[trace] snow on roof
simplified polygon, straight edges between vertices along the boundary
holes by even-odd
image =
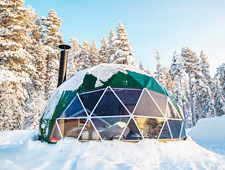
[[[81,71],[72,76],[71,78],[66,81],[55,90],[51,96],[47,105],[44,112],[45,113],[43,119],[51,119],[57,105],[63,92],[69,90],[74,91],[78,89],[81,85],[86,74],[91,74],[97,78],[97,80],[95,86],[96,88],[102,86],[101,80],[102,81],[106,81],[119,72],[124,72],[122,73],[127,74],[127,70],[134,72],[141,73],[139,74],[149,75],[135,66],[120,64],[100,64],[100,65],[89,68]]]

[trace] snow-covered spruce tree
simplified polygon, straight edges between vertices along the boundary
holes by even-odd
[[[101,48],[99,51],[99,63],[108,63],[108,54],[109,50],[108,49],[108,45],[107,40],[105,36],[104,35],[101,41],[101,45],[102,43]]]
[[[219,82],[217,78],[215,85],[215,91],[214,95],[215,103],[216,115],[219,116],[225,115],[225,98],[222,96],[221,91],[221,87]]]
[[[225,98],[225,64],[224,62],[221,66],[220,65],[218,69],[217,67],[217,71],[216,76],[219,80],[221,88],[221,93],[224,98]]]
[[[116,41],[116,36],[112,28],[110,31],[110,34],[108,38],[109,41],[108,42],[109,45],[107,50],[108,52],[108,57],[107,61],[108,63],[112,63],[114,62],[115,52],[116,47],[116,43],[115,39]]]
[[[169,90],[173,95],[175,91],[175,83],[172,79],[169,72],[170,70],[170,68],[168,67],[164,67],[163,70],[163,74],[165,75],[164,80],[164,84],[165,88]]]
[[[78,59],[78,63],[76,64],[78,64],[77,71],[83,70],[90,67],[90,61],[89,56],[88,58],[90,52],[91,44],[86,41],[84,41],[81,47],[81,51]]]
[[[161,56],[160,57],[159,52],[160,51],[156,50],[156,58],[155,56],[157,63],[156,68],[156,72],[154,73],[155,75],[156,80],[162,85],[164,85],[164,79],[165,75],[163,74],[164,72],[163,73],[163,68],[160,62]]]
[[[194,84],[195,80],[199,78],[200,69],[199,64],[199,59],[195,53],[191,51],[188,47],[183,47],[182,49],[181,56],[182,60],[183,58],[184,64],[184,69],[187,74],[189,83],[189,87],[190,99],[191,109],[193,125],[197,124],[196,123],[196,115],[195,111],[194,96]]]
[[[131,45],[128,39],[127,33],[124,27],[120,21],[119,24],[117,27],[117,36],[115,41],[116,45],[115,53],[113,61],[113,63],[120,64],[135,65],[135,60],[133,54]]]
[[[68,58],[67,73],[67,79],[73,75],[77,72],[77,68],[79,67],[78,62],[79,57],[81,52],[81,45],[77,39],[73,38],[72,37],[69,41],[69,46],[70,44],[71,48],[69,51]]]
[[[1,105],[0,112],[1,130],[11,129],[22,129],[23,125],[24,111],[25,100],[29,99],[28,98],[26,87],[27,83],[30,83],[30,75],[33,75],[35,71],[35,68],[32,64],[32,57],[27,51],[26,47],[30,44],[31,40],[29,35],[31,28],[33,16],[33,11],[24,7],[24,0],[14,0],[10,1],[6,0],[1,0],[0,2],[1,6],[0,11],[0,62],[1,81],[0,94],[0,101]]]
[[[140,59],[139,68],[140,70],[144,71],[143,65],[141,60]]]
[[[46,60],[47,64],[46,69],[46,84],[45,82],[46,88],[46,94],[47,96],[51,95],[51,94],[56,87],[57,85],[58,74],[59,64],[59,51],[58,45],[59,45],[65,42],[62,39],[62,33],[59,31],[61,26],[61,18],[58,17],[56,12],[52,9],[48,11],[48,17],[41,17],[42,23],[45,27],[44,31],[44,45],[47,45],[48,47],[47,52],[48,52]]]
[[[148,69],[144,70],[149,76],[153,76],[149,69],[147,68]]]
[[[90,51],[88,55],[88,56],[90,63],[90,67],[91,67],[95,66],[99,64],[99,52],[97,46],[95,42],[95,40],[93,40],[92,44],[90,46]]]

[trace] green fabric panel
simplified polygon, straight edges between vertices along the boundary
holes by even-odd
[[[106,86],[117,87],[123,87],[138,88],[142,88],[141,84],[130,76],[129,74],[125,74],[121,72],[117,72],[119,73],[113,75],[108,81],[102,83],[105,84],[101,87],[108,87]]]
[[[91,90],[95,90],[96,88],[95,86],[97,78],[91,74],[86,74],[83,80],[83,82],[79,88],[77,89],[77,93]]]
[[[56,119],[58,118],[75,96],[76,95],[76,91],[64,91],[60,98],[60,99],[57,105],[54,113],[52,119],[43,119],[43,115],[40,121],[39,132],[40,130],[41,139],[44,141],[48,142],[50,135]],[[42,123],[45,123],[46,125],[47,126],[43,129],[40,127]]]

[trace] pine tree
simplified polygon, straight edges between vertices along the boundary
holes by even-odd
[[[164,85],[164,79],[163,70],[162,66],[160,62],[161,56],[160,57],[159,52],[160,51],[156,50],[156,59],[157,63],[156,68],[156,72],[154,73],[155,75],[156,81],[157,79],[159,83],[163,85]]]
[[[181,56],[184,62],[184,69],[188,76],[189,85],[190,101],[192,117],[193,125],[197,124],[196,123],[196,116],[194,102],[194,91],[193,89],[195,80],[199,78],[200,77],[199,73],[200,73],[199,63],[199,59],[195,53],[191,51],[188,47],[183,47],[182,50]]]
[[[109,53],[108,47],[107,40],[105,36],[104,35],[101,41],[101,45],[102,43],[101,49],[99,51],[99,63],[108,63],[108,51]]]
[[[115,41],[116,45],[115,54],[113,61],[113,63],[120,64],[135,65],[135,59],[134,59],[131,45],[128,39],[127,33],[124,27],[120,21],[119,24],[117,27],[117,36]]]
[[[153,76],[148,68],[145,70],[144,70],[149,76],[153,77]]]
[[[58,17],[56,12],[53,10],[49,10],[48,15],[48,17],[41,17],[42,23],[46,28],[43,32],[44,32],[44,45],[48,45],[46,63],[47,64],[46,75],[46,93],[49,97],[57,85],[58,74],[59,64],[59,50],[58,45],[64,43],[64,42],[62,39],[62,34],[59,30],[61,26],[61,18]]]
[[[215,94],[214,92],[215,103],[216,115],[219,116],[225,115],[225,98],[222,96],[220,83],[219,82],[217,78],[215,85]]]
[[[35,15],[29,6],[28,9],[24,7],[24,0],[19,0],[15,1],[1,0],[0,17],[1,15],[0,22],[0,72],[1,78],[0,89],[0,101],[1,105],[0,112],[1,130],[12,129],[22,129],[23,125],[24,110],[23,109],[25,102],[28,98],[27,92],[25,88],[27,84],[31,82],[29,77],[34,74],[35,68],[32,64],[33,57],[29,53],[26,47],[31,44],[31,39],[29,35],[32,25],[33,19]]]
[[[90,61],[90,66],[89,67],[95,66],[99,64],[99,59],[98,55],[99,57],[99,52],[97,46],[95,42],[95,40],[93,40],[92,44],[90,46],[90,54],[89,52],[88,57]]]
[[[175,91],[175,83],[172,79],[169,72],[170,70],[170,68],[168,67],[164,67],[163,70],[163,74],[165,75],[164,78],[164,84],[165,88],[171,92],[173,94]]]
[[[83,70],[90,67],[90,61],[89,56],[88,58],[90,52],[91,44],[86,41],[84,41],[82,47],[81,45],[81,50],[80,57],[78,59],[78,66],[77,71]]]
[[[144,71],[143,65],[141,60],[140,59],[139,68],[140,70]]]
[[[218,69],[217,67],[217,71],[216,76],[219,80],[220,83],[222,96],[225,98],[225,63],[223,63]]]
[[[108,50],[108,60],[107,58],[108,63],[113,63],[114,61],[116,47],[116,43],[115,39],[116,41],[116,36],[112,28],[110,31],[110,36],[108,38],[109,41],[108,42],[109,45]]]

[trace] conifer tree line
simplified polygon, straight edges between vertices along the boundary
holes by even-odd
[[[163,67],[160,62],[161,57],[158,50],[156,52],[156,59],[157,63],[156,67],[156,71],[154,74],[159,83],[166,87],[174,96],[180,108],[183,112],[185,117],[187,127],[191,127],[195,125],[198,119],[210,117],[217,116],[225,115],[225,66],[225,62],[218,68],[215,76],[211,78],[209,69],[210,67],[206,54],[202,50],[199,56],[188,47],[183,47],[181,52],[175,51],[173,55],[172,62],[170,67]]]
[[[31,6],[25,7],[24,0],[0,0],[0,73],[0,130],[27,129],[37,129],[40,117],[43,112],[49,97],[57,85],[59,62],[59,50],[58,45],[64,43],[60,30],[61,24],[61,19],[54,10],[49,10],[47,17],[38,17]],[[181,109],[184,113],[187,125],[191,126],[195,124],[198,119],[206,117],[225,115],[225,63],[218,68],[217,73],[214,78],[210,77],[209,70],[209,64],[203,50],[199,57],[188,48],[184,46],[180,53],[175,51],[172,61],[171,67],[163,67],[160,62],[161,57],[158,50],[156,51],[157,70],[154,74],[155,78],[164,86],[173,93]],[[95,40],[90,43],[84,40],[82,44],[76,39],[72,37],[69,42],[71,48],[69,52],[67,74],[67,79],[79,71],[102,63],[109,63],[133,65],[137,67],[126,30],[120,21],[115,31],[111,29],[108,36],[103,36],[100,49],[98,49]],[[152,75],[149,69],[144,69],[142,62],[140,61],[139,68],[151,76]]]

